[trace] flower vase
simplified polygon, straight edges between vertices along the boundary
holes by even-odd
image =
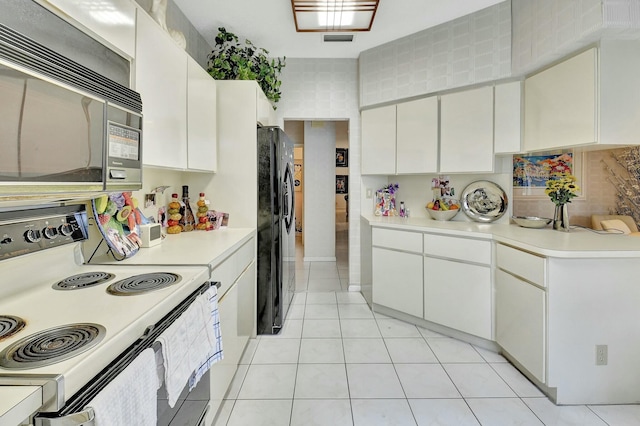
[[[564,204],[556,204],[555,207],[553,222],[553,229],[562,231],[569,232],[570,228],[569,216],[568,211],[568,207],[566,203]]]

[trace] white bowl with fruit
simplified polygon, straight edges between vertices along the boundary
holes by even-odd
[[[457,215],[460,210],[460,205],[458,200],[450,199],[440,199],[429,202],[425,207],[428,213],[433,220],[444,221],[448,221],[452,219]]]

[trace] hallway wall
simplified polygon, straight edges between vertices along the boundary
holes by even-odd
[[[304,229],[305,233],[304,254],[304,261],[335,261],[335,217],[334,213],[335,193],[334,180],[326,177],[332,176],[335,169],[335,144],[336,136],[334,123],[329,121],[325,122],[317,122],[305,121],[304,128],[305,141],[304,152],[305,191],[307,195],[304,199]]]
[[[349,216],[353,218],[359,217],[361,208],[360,161],[360,116],[358,102],[358,59],[294,59],[287,59],[287,64],[281,75],[282,84],[281,91],[286,94],[278,104],[277,114],[281,125],[286,120],[324,119],[349,120],[350,158],[350,190]],[[360,221],[350,222],[349,235],[349,285],[360,286]]]

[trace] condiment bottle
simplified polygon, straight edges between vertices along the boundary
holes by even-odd
[[[183,188],[182,197],[182,206],[180,212],[182,216],[179,222],[183,232],[188,232],[194,230],[195,226],[195,217],[191,208],[189,198],[188,190],[188,186],[185,185],[181,187]]]
[[[180,212],[181,206],[177,193],[174,193],[170,202],[168,205],[167,215],[168,213],[167,227],[168,225],[167,232],[169,234],[177,234],[181,232],[182,228],[179,223],[182,216]]]
[[[209,230],[214,229],[208,217],[208,209],[207,204],[204,192],[199,192],[199,198],[197,202],[197,209],[196,213],[197,221],[196,230]]]

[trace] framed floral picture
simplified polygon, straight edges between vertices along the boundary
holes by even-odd
[[[546,183],[555,174],[569,174],[575,176],[578,184],[581,188],[577,195],[576,199],[584,199],[584,191],[585,183],[583,177],[583,158],[582,153],[571,151],[564,151],[560,152],[552,152],[527,155],[513,155],[513,192],[514,198],[549,198],[545,193]]]

